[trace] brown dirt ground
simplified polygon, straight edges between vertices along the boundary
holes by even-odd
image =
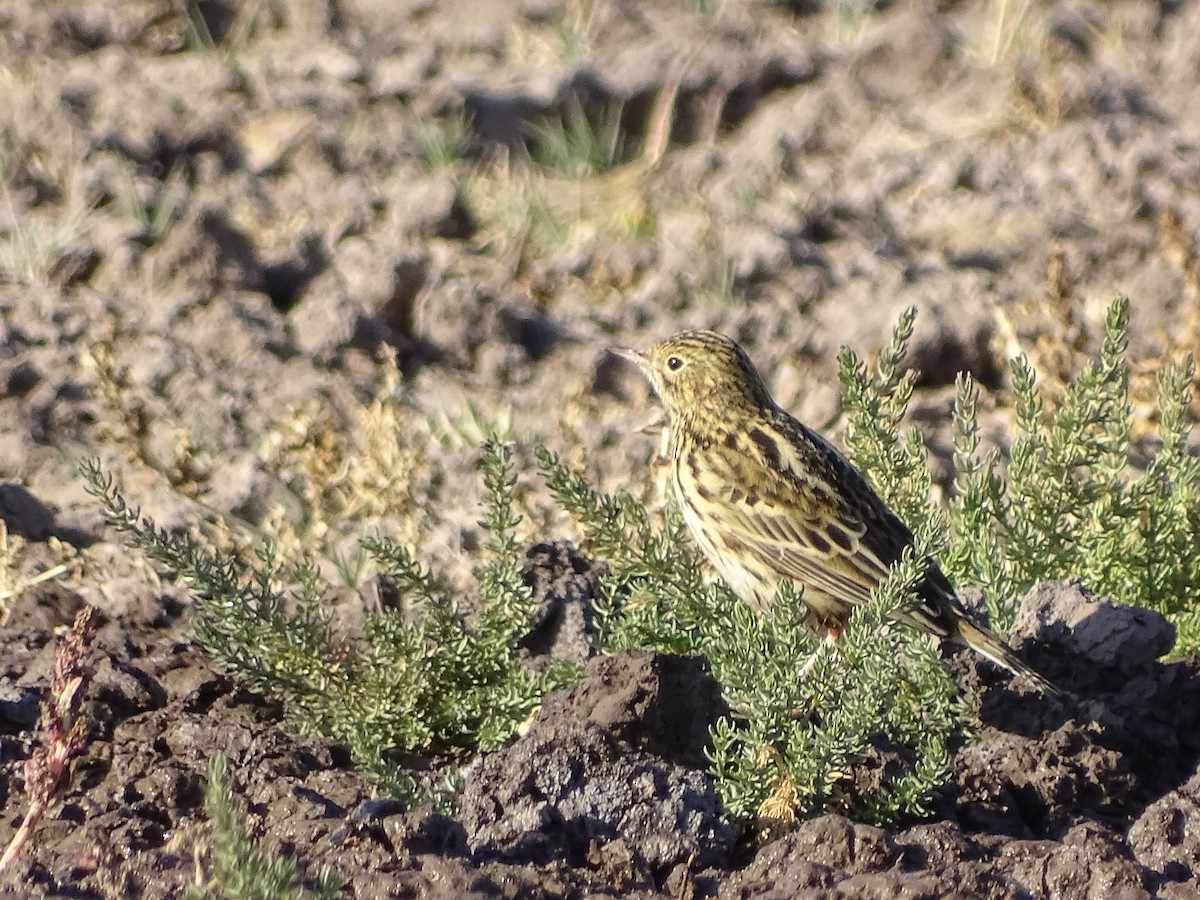
[[[980,740],[961,753],[933,817],[883,831],[828,814],[770,842],[736,842],[700,763],[703,736],[722,699],[701,663],[636,652],[593,662],[583,683],[547,704],[528,736],[466,769],[461,812],[454,818],[377,801],[340,748],[289,732],[277,707],[216,674],[190,641],[190,601],[105,532],[74,466],[95,454],[160,524],[238,547],[259,536],[320,553],[334,579],[363,532],[382,530],[410,543],[465,590],[479,539],[473,464],[479,439],[493,428],[526,446],[539,437],[608,486],[630,487],[656,503],[646,388],[606,351],[613,344],[640,346],[685,326],[719,327],[744,343],[787,409],[837,432],[834,354],[843,343],[870,357],[905,306],[920,309],[912,362],[923,374],[912,417],[944,451],[953,373],[976,374],[987,439],[1002,443],[1007,416],[1004,359],[1024,347],[1052,398],[1096,340],[1112,296],[1131,296],[1136,409],[1148,411],[1155,363],[1200,345],[1200,107],[1200,2],[606,2],[502,0],[489,4],[413,2],[10,0],[0,11],[0,511],[5,526],[0,643],[0,844],[24,814],[23,774],[58,630],[84,602],[103,611],[91,739],[64,797],[1,886],[7,896],[178,897],[203,868],[201,781],[211,752],[224,750],[265,845],[296,856],[306,874],[331,864],[357,897],[1200,897],[1200,684],[1196,661],[1155,663],[1169,641],[1161,622],[1107,607],[1069,583],[1028,596],[1016,633],[1034,659],[1082,699],[1065,708],[1005,688],[967,659],[953,665],[982,696]],[[620,165],[591,175],[524,154],[525,140],[582,114],[620,145]],[[521,483],[529,544],[569,533],[539,492]],[[348,632],[371,608],[360,571],[331,602]],[[530,560],[551,570],[565,555],[544,544]]]

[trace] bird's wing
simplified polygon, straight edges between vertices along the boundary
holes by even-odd
[[[720,522],[728,537],[783,577],[851,605],[866,604],[872,589],[881,582],[912,537],[907,528],[892,514],[860,475],[828,442],[790,417],[767,426],[756,426],[718,449],[723,463],[713,467],[715,493],[722,508]],[[728,467],[727,478],[717,474]]]

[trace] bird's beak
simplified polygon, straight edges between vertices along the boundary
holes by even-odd
[[[638,351],[626,348],[614,347],[610,348],[612,353],[632,363],[636,366],[645,374],[649,375],[648,366],[648,361],[645,355]]]

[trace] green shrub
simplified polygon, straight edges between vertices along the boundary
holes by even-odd
[[[984,586],[993,618],[1001,627],[1011,623],[1017,598],[1039,581],[1078,576],[1097,594],[1160,611],[1178,626],[1176,653],[1195,652],[1200,646],[1200,502],[1200,460],[1187,441],[1194,422],[1189,413],[1194,364],[1190,356],[1158,372],[1157,435],[1135,448],[1132,439],[1134,419],[1129,393],[1130,369],[1126,359],[1129,300],[1119,297],[1109,308],[1099,359],[1087,362],[1054,411],[1046,412],[1032,367],[1024,356],[1010,362],[1016,425],[1006,461],[994,453],[980,460],[974,407],[975,392],[968,377],[959,378],[955,411],[957,490],[949,509],[954,538],[942,562],[958,583]]]
[[[364,540],[364,545],[402,595],[418,601],[421,615],[410,621],[399,609],[384,609],[369,615],[360,639],[339,639],[323,610],[324,586],[313,563],[283,565],[267,545],[249,571],[238,560],[219,555],[188,536],[166,533],[129,506],[95,462],[84,464],[83,471],[111,523],[129,533],[133,543],[168,574],[183,578],[196,596],[195,632],[197,641],[226,672],[253,689],[281,699],[291,719],[305,731],[346,743],[353,757],[384,791],[414,800],[423,794],[409,777],[384,757],[390,748],[430,756],[459,756],[504,745],[536,706],[545,691],[575,675],[572,667],[557,665],[536,674],[520,663],[516,644],[525,631],[532,596],[520,577],[520,563],[514,536],[508,450],[494,441],[485,446],[480,466],[485,481],[489,556],[479,572],[481,610],[473,626],[467,624],[438,579],[397,543],[383,539]]]

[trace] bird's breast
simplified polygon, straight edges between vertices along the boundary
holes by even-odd
[[[674,485],[679,506],[693,538],[708,561],[735,594],[754,609],[761,611],[769,607],[774,598],[779,579],[769,566],[762,565],[727,525],[731,492],[741,489],[724,481],[699,452],[693,452],[676,458],[674,468]]]

